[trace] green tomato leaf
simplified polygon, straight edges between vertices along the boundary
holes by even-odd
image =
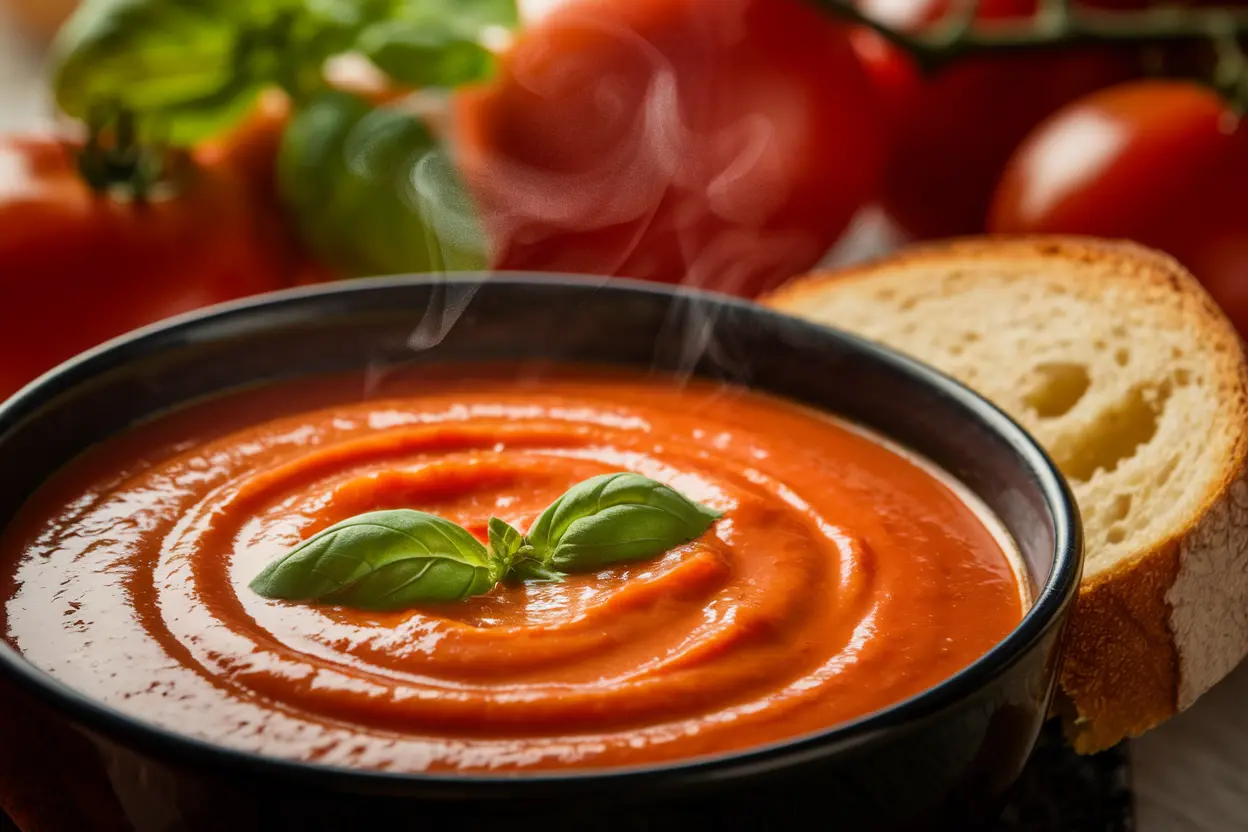
[[[397,610],[425,603],[455,601],[487,593],[502,575],[484,547],[470,533],[448,520],[422,512],[405,509],[367,513],[344,521],[315,534],[261,572],[249,586],[262,597],[292,601],[317,602],[369,610]]]
[[[432,87],[447,88],[488,79],[494,73],[495,59],[494,54],[474,38],[466,36],[447,21],[434,21],[414,25],[405,21],[387,21],[367,28],[359,38],[358,47],[373,63],[398,83],[417,88]]]
[[[700,537],[721,514],[684,496],[663,484],[634,473],[615,473],[598,476],[576,485],[543,512],[525,538],[541,562],[551,568],[568,571],[592,571],[611,564],[650,558]]]
[[[376,108],[355,95],[331,91],[313,100],[286,128],[278,160],[279,191],[300,232],[300,236],[318,258],[353,275],[379,275],[400,273],[483,269],[488,263],[486,240],[475,207],[453,166],[417,116],[392,108]]]

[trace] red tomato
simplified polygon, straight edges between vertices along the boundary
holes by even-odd
[[[876,32],[868,28],[856,28],[850,34],[851,42],[863,65],[867,70],[869,80],[879,107],[886,137],[890,144],[897,143],[911,111],[924,91],[924,82],[919,68],[908,54],[894,46]]]
[[[82,351],[129,330],[198,307],[280,287],[284,278],[267,249],[268,220],[252,209],[244,184],[226,169],[193,170],[176,196],[139,205],[96,195],[78,178],[73,148],[48,138],[8,137],[0,141],[0,297],[0,397],[6,397],[44,371]]]
[[[1211,90],[1188,82],[1157,80],[1124,84],[1089,96],[1056,113],[1030,136],[1010,161],[994,198],[989,229],[995,232],[1073,233],[1134,240],[1174,255],[1198,277],[1243,332],[1248,332],[1248,155],[1248,130],[1241,129],[1226,104]]]
[[[815,264],[837,240],[860,205],[871,199],[881,164],[881,132],[867,80],[842,26],[798,0],[588,0],[561,7],[521,34],[493,83],[459,95],[454,122],[461,168],[484,213],[499,268],[594,273],[691,284],[752,296]]]
[[[1136,60],[1128,53],[1083,48],[1041,53],[1017,53],[962,59],[926,79],[895,127],[881,197],[883,207],[906,234],[919,239],[982,232],[993,188],[1010,153],[1034,126],[1059,107],[1090,92],[1139,75]],[[939,20],[949,6],[948,0],[858,0],[864,12],[897,28],[915,30]],[[1036,0],[982,0],[977,17],[981,20],[1020,19],[1035,14]]]
[[[300,239],[294,224],[286,217],[278,192],[276,174],[277,156],[284,129],[289,120],[291,109],[288,97],[277,89],[264,92],[254,111],[234,129],[201,145],[195,152],[195,159],[202,167],[227,170],[236,175],[248,190],[248,199],[255,211],[271,218],[267,236],[268,246],[293,285],[304,285],[338,279],[339,275],[315,263]]]
[[[283,131],[290,117],[291,107],[289,99],[283,92],[273,89],[264,92],[251,113],[238,125],[223,135],[214,138],[197,147],[195,154],[196,160],[205,167],[227,167],[239,174],[252,192],[255,199],[275,207],[278,203],[276,177],[276,159]]]

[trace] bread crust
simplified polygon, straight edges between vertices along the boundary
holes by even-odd
[[[962,239],[920,246],[849,269],[799,278],[763,300],[767,305],[799,314],[821,293],[914,263],[929,266],[978,260],[1029,259],[1094,265],[1143,302],[1161,302],[1177,311],[1181,324],[1198,330],[1214,358],[1210,371],[1217,394],[1238,428],[1218,476],[1212,479],[1191,521],[1154,546],[1084,579],[1068,634],[1057,708],[1071,743],[1081,754],[1103,750],[1125,737],[1136,736],[1182,710],[1233,669],[1248,652],[1248,366],[1238,334],[1205,291],[1175,259],[1132,243],[1073,237],[1000,237]],[[1086,297],[1097,297],[1103,284],[1076,280],[1071,289]]]

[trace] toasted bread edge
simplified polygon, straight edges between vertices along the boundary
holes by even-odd
[[[818,273],[791,282],[763,300],[770,307],[801,312],[806,297],[817,295],[829,285],[869,280],[873,274],[917,263],[1027,257],[1098,265],[1146,297],[1167,294],[1186,325],[1197,327],[1206,337],[1219,366],[1211,369],[1225,406],[1240,412],[1243,426],[1218,476],[1201,499],[1201,509],[1193,522],[1155,546],[1084,580],[1067,635],[1057,706],[1068,738],[1079,753],[1092,753],[1146,731],[1186,708],[1248,655],[1248,368],[1242,343],[1230,322],[1194,278],[1175,259],[1129,242],[1070,237],[999,237],[960,239],[922,245],[841,271]]]

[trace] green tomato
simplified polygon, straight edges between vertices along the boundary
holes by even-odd
[[[333,90],[319,96],[297,114],[286,129],[278,159],[279,190],[305,244],[322,261],[357,276],[399,273],[483,269],[490,261],[477,213],[452,163],[418,117],[392,108],[376,107],[357,95]]]

